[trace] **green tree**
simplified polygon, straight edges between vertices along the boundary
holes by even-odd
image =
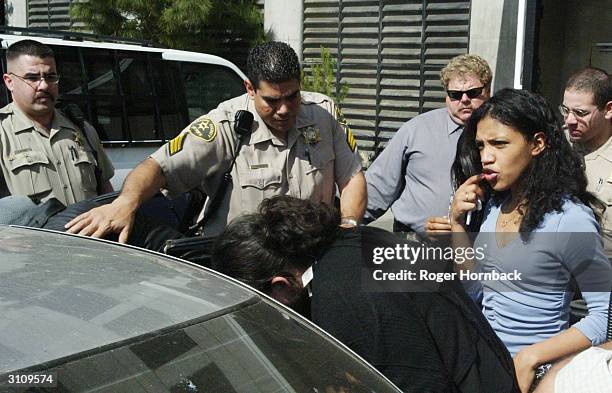
[[[337,63],[335,59],[331,54],[329,49],[321,46],[320,62],[313,63],[310,68],[310,72],[306,72],[302,71],[302,88],[305,90],[319,92],[327,95],[333,99],[339,106],[348,95],[349,85],[342,82],[337,86],[336,81]]]
[[[70,13],[72,17],[83,22],[86,30],[99,34],[146,40],[165,47],[217,54],[234,62],[240,66],[244,66],[248,49],[258,43],[265,41],[266,37],[263,27],[263,17],[253,0],[90,0],[72,3]]]

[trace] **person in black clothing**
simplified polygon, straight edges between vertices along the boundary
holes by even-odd
[[[107,194],[101,196],[80,201],[67,207],[54,197],[44,202],[37,204],[28,197],[22,196],[8,196],[0,199],[0,225],[17,225],[61,231],[65,231],[65,225],[77,216],[93,208],[109,203],[115,195]],[[168,239],[179,239],[185,236],[175,228],[176,226],[169,214],[160,214],[171,210],[167,207],[170,203],[161,198],[156,198],[138,210],[132,235],[127,244],[162,252]],[[108,240],[117,241],[118,235],[112,234],[103,237]]]
[[[338,213],[332,207],[290,197],[282,196],[262,201],[258,213],[242,216],[231,223],[217,240],[212,257],[213,268],[241,280],[302,313],[365,359],[406,392],[513,392],[518,390],[511,358],[482,315],[465,293],[458,281],[441,282],[435,292],[377,292],[364,290],[362,276],[364,269],[369,269],[367,258],[363,258],[363,252],[374,247],[392,247],[403,241],[414,247],[421,245],[403,240],[388,232],[372,227],[340,228]]]

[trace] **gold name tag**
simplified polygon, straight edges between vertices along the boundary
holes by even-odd
[[[270,166],[267,164],[257,164],[255,165],[250,165],[250,169],[254,170],[257,169],[262,169],[267,168]]]

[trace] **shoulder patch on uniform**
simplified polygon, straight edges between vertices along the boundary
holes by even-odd
[[[168,142],[168,148],[169,156],[171,156],[181,151],[183,148],[186,135],[185,133],[181,133],[176,137]]]
[[[354,137],[350,128],[346,127],[346,139],[349,146],[352,152],[355,152],[356,146],[357,148],[357,143],[355,137]]]
[[[189,133],[204,140],[206,142],[212,142],[215,138],[217,134],[217,126],[211,119],[207,118],[203,118],[191,124],[189,128]]]

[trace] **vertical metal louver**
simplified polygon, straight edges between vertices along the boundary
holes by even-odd
[[[442,106],[444,102],[444,93],[439,81],[439,71],[451,58],[468,51],[470,1],[453,1],[431,0],[422,1],[400,0],[304,0],[304,34],[303,57],[306,68],[319,60],[321,46],[326,46],[337,59],[338,65],[337,79],[350,85],[349,95],[341,107],[359,142],[360,149],[368,156],[384,146],[401,124],[419,114]]]
[[[28,0],[28,27],[35,28],[61,30],[68,30],[74,27],[83,27],[82,23],[71,20],[69,13],[70,6],[73,0]]]

